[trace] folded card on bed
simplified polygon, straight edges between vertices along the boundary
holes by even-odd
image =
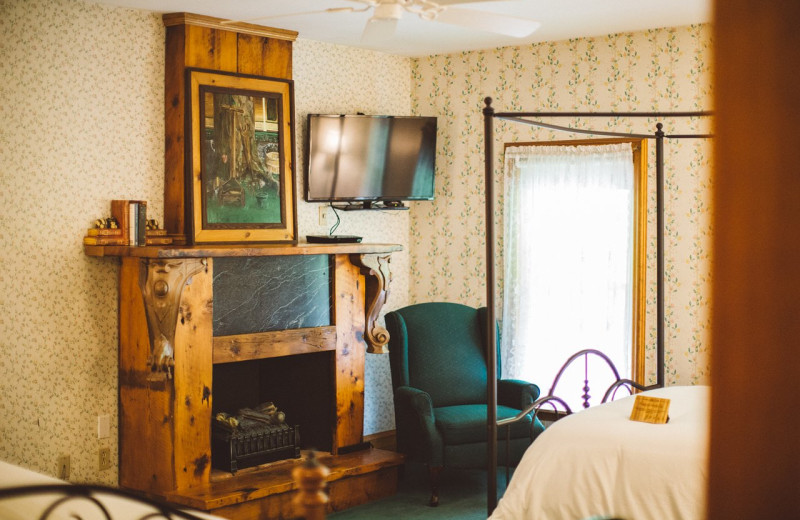
[[[670,400],[668,399],[642,395],[636,395],[630,416],[630,420],[655,424],[666,424],[669,419],[668,415]]]

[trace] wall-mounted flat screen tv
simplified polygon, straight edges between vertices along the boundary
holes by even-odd
[[[435,117],[346,115],[315,115],[308,115],[306,158],[306,200],[320,202],[347,201],[380,201],[431,200],[434,196],[434,179],[436,147],[437,121]]]

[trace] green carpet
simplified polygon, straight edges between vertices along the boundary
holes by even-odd
[[[462,470],[445,468],[442,473],[439,497],[440,501],[439,506],[434,508],[427,505],[430,495],[429,481],[426,466],[408,463],[401,475],[396,495],[328,515],[329,520],[362,520],[386,518],[393,518],[397,520],[431,519],[453,519],[466,520],[487,518],[487,473],[483,470]],[[505,468],[500,468],[498,472],[498,492],[500,496],[505,488]]]

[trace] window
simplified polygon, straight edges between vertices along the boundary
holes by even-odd
[[[644,374],[644,304],[646,201],[646,140],[600,139],[588,141],[556,142],[507,146],[505,156],[505,271],[502,336],[503,376],[536,382],[547,393],[558,370],[571,354],[586,348],[594,348],[603,352],[613,360],[622,376],[642,381]],[[583,385],[583,366],[573,366],[559,384],[558,393],[576,407]],[[612,378],[610,370],[589,367],[592,403],[597,404]]]

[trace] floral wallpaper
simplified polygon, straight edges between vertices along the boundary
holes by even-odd
[[[483,127],[483,98],[491,95],[496,111],[650,111],[707,110],[711,109],[710,26],[691,26],[428,57],[412,61],[414,113],[439,116],[436,199],[430,206],[416,207],[411,219],[411,301],[448,300],[475,306],[486,304],[484,244]],[[665,335],[668,384],[707,384],[709,375],[708,347],[710,260],[710,143],[704,140],[667,140],[665,151],[665,279]],[[588,136],[551,131],[498,120],[495,124],[495,194],[499,194],[494,219],[498,242],[498,302],[502,302],[502,238],[503,220],[502,151],[504,142],[576,139]],[[656,309],[655,144],[651,142],[648,186],[649,196],[646,372],[652,381],[655,376]],[[604,119],[552,121],[566,126],[652,134],[656,119]],[[666,133],[710,132],[708,122],[672,119],[664,121]]]
[[[163,220],[164,136],[164,27],[159,17],[151,13],[105,7],[68,0],[3,0],[0,4],[2,35],[0,134],[0,264],[0,431],[0,459],[55,476],[58,455],[69,454],[72,481],[116,482],[116,469],[98,472],[98,447],[111,446],[113,461],[117,456],[117,331],[118,260],[85,257],[81,239],[96,218],[108,215],[110,199],[148,199],[148,213]],[[112,417],[111,437],[98,440],[96,419],[100,414]]]

